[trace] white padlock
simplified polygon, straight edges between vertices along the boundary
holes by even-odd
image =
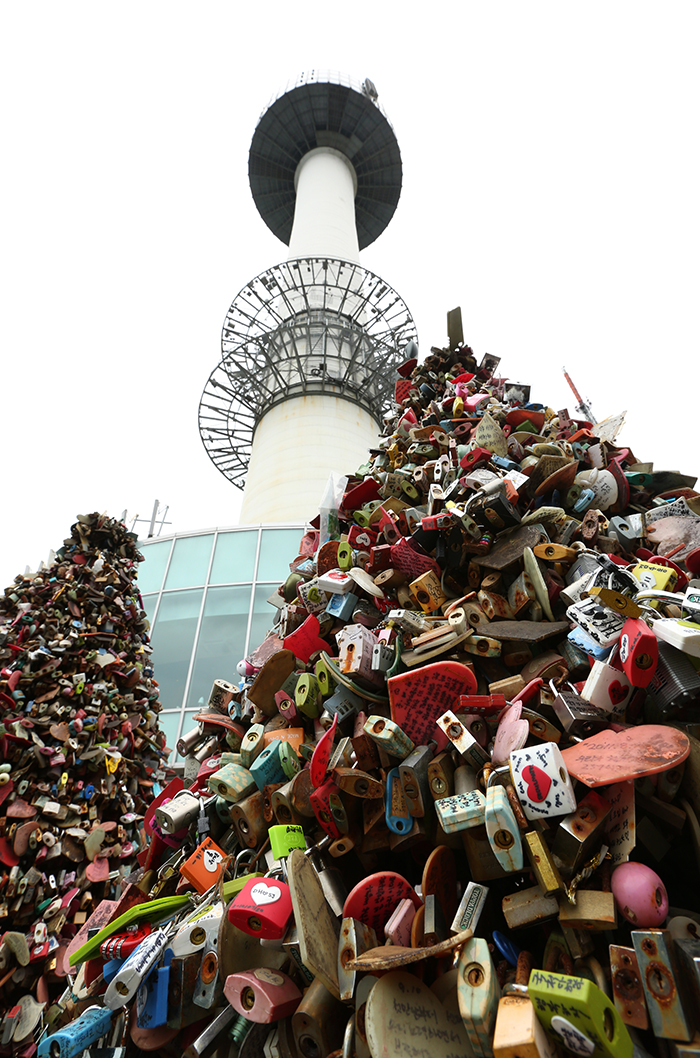
[[[566,768],[560,751],[554,741],[511,751],[509,763],[513,785],[525,815],[529,819],[546,818],[569,814],[577,808],[572,782]]]
[[[612,719],[617,719],[623,715],[631,699],[633,691],[632,685],[624,672],[617,669],[603,660],[595,660],[581,692],[582,697],[600,709],[604,714]]]

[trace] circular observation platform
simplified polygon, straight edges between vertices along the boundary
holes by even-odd
[[[260,274],[238,293],[228,312],[222,329],[222,359],[210,376],[200,400],[199,423],[200,437],[213,463],[237,488],[244,488],[255,430],[262,417],[272,408],[295,397],[324,394],[362,406],[379,425],[392,403],[396,368],[403,362],[406,343],[416,340],[416,328],[408,308],[398,294],[378,276],[356,264],[327,258],[302,258],[277,265]]]
[[[394,214],[400,195],[402,180],[401,158],[397,139],[387,118],[376,102],[376,92],[369,81],[363,85],[343,76],[312,70],[290,85],[263,112],[254,133],[249,156],[249,180],[256,206],[267,226],[285,245],[290,243],[296,198],[295,175],[299,163],[306,153],[317,147],[331,147],[345,155],[352,162],[357,178],[355,211],[359,250],[370,245],[384,230]]]

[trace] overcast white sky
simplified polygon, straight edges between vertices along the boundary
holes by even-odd
[[[398,137],[404,165],[403,191],[395,217],[381,238],[363,253],[363,265],[385,278],[404,298],[417,321],[422,354],[446,339],[445,313],[461,304],[466,338],[478,353],[501,355],[504,375],[532,385],[533,399],[573,410],[574,400],[561,374],[565,365],[599,417],[629,409],[623,440],[655,465],[697,473],[698,342],[697,306],[700,234],[698,134],[700,6],[696,3],[558,2],[395,4],[161,2],[3,4],[0,13],[0,81],[3,101],[1,382],[2,492],[0,588],[59,546],[79,511],[149,515],[155,497],[169,505],[170,531],[237,524],[240,496],[210,463],[198,436],[197,413],[200,394],[219,357],[221,324],[231,300],[249,279],[287,255],[256,213],[247,182],[247,153],[258,116],[278,89],[304,69],[324,68],[372,78]]]

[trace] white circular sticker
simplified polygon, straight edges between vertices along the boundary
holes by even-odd
[[[281,987],[284,985],[284,978],[278,974],[277,974],[266,968],[258,968],[253,971],[255,977],[259,980],[270,984],[274,986]]]
[[[203,865],[207,871],[213,873],[217,871],[223,858],[222,853],[217,850],[210,848],[206,848],[203,852]]]
[[[576,1026],[562,1016],[557,1015],[552,1018],[551,1025],[552,1030],[558,1035],[568,1050],[574,1054],[585,1056],[591,1055],[595,1049],[595,1044]]]

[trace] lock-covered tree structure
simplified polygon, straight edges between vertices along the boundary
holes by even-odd
[[[414,322],[403,300],[384,280],[359,265],[359,253],[383,232],[396,210],[402,183],[401,156],[394,131],[379,105],[374,84],[312,71],[288,86],[264,111],[254,132],[249,158],[249,181],[256,205],[267,226],[289,247],[287,260],[266,270],[241,289],[227,313],[222,330],[222,357],[206,384],[199,406],[200,435],[212,462],[237,488],[245,488],[241,522],[278,522],[282,510],[286,519],[301,520],[319,501],[330,472],[339,465],[360,465],[375,442],[392,397],[394,369],[405,359],[405,347],[416,338]]]

